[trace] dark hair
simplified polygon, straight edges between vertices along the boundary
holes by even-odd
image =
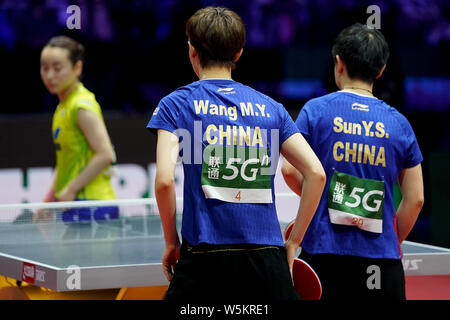
[[[389,55],[389,50],[388,45],[384,37],[380,31],[376,29],[372,29],[360,23],[357,23],[342,30],[334,41],[332,52],[333,58],[336,63],[336,54],[345,63],[349,77],[353,79],[358,79],[366,82],[373,83],[388,59]]]
[[[57,47],[67,49],[69,53],[68,57],[74,66],[78,61],[82,61],[84,57],[85,48],[82,44],[66,36],[57,36],[50,39],[46,46],[47,47]]]
[[[244,24],[241,18],[233,11],[223,7],[213,7],[209,6],[199,10],[193,15],[189,19],[186,24],[186,33],[190,43],[197,50],[202,67],[207,67],[213,65],[217,65],[231,67],[233,70],[235,66],[234,59],[236,55],[244,47],[246,33]]]

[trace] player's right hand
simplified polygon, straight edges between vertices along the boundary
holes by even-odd
[[[162,263],[163,271],[166,277],[169,282],[172,280],[175,266],[180,257],[180,245],[178,242],[176,245],[172,246],[167,246],[166,244],[162,259]]]
[[[48,222],[53,221],[54,215],[54,214],[53,210],[45,208],[41,208],[33,212],[33,217],[32,219],[33,223],[46,222]]]

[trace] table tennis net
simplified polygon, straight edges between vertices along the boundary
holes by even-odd
[[[110,241],[121,239],[143,239],[154,238],[158,241],[163,238],[163,232],[157,204],[155,198],[146,198],[142,199],[130,199],[99,201],[85,201],[38,203],[6,204],[0,205],[0,232],[6,236],[2,241],[8,241],[15,245],[22,242],[29,243],[29,235],[37,232],[44,237],[44,242],[75,241],[97,241],[101,240]],[[294,215],[298,206],[298,197],[292,194],[277,194],[277,209],[281,214],[287,207]],[[183,199],[177,197],[176,216],[177,229],[180,233],[182,221]],[[283,231],[290,219],[280,220],[280,226]]]
[[[61,202],[47,202],[4,204],[0,204],[0,223],[57,223],[61,222],[70,223],[81,223],[98,222],[115,220],[127,217],[152,216],[159,216],[158,206],[155,198],[142,198],[138,199],[96,200]],[[299,202],[299,197],[292,193],[276,193],[276,207],[281,221],[288,222],[295,217]],[[183,197],[176,197],[176,203],[177,215],[181,215],[183,208]]]
[[[25,223],[98,223],[118,220],[130,217],[159,216],[158,209],[155,198],[145,198],[141,199],[101,200],[61,202],[37,203],[7,204],[0,205],[0,223],[14,223],[16,224]],[[177,214],[181,214],[182,208],[182,198],[177,198]]]
[[[75,242],[92,243],[102,241],[131,240],[136,239],[162,241],[163,237],[163,231],[157,205],[154,197],[144,199],[131,199],[104,201],[84,201],[41,203],[33,203],[6,205],[0,205],[0,242],[6,246],[16,246],[22,244],[33,245]],[[180,197],[177,201],[177,229],[181,231],[181,219],[182,201]]]

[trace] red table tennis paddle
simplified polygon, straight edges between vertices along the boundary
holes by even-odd
[[[295,257],[293,267],[293,277],[294,287],[296,291],[302,299],[307,300],[319,300],[321,296],[322,292],[322,286],[319,277],[313,269],[308,263],[301,259]],[[288,239],[293,227],[294,223],[295,222],[292,222],[286,227],[284,235],[286,241]]]
[[[291,221],[286,228],[284,232],[284,240],[287,241],[290,235],[290,234],[292,231],[293,226],[295,221]]]

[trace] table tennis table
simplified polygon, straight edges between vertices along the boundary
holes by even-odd
[[[0,275],[59,292],[75,290],[88,290],[153,286],[163,286],[168,284],[162,271],[161,262],[164,246],[163,233],[159,216],[155,215],[122,217],[116,220],[102,221],[93,221],[89,223],[65,223],[61,222],[39,223],[27,223],[21,222],[0,223]],[[404,267],[406,276],[441,276],[450,279],[450,249],[405,241],[402,245]],[[78,268],[79,276],[78,287],[73,285],[74,268]],[[178,231],[182,217],[177,216]],[[282,229],[288,224],[280,223]]]

